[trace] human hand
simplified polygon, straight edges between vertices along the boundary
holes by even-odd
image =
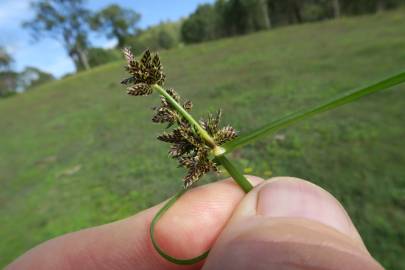
[[[189,258],[197,255],[212,247],[210,254],[204,262],[188,266],[179,266],[166,261],[154,249],[149,238],[149,224],[161,205],[155,206],[127,219],[65,235],[46,242],[32,249],[8,266],[6,270],[43,269],[79,270],[106,269],[112,270],[139,269],[204,269],[208,270],[221,269],[269,269],[286,270],[309,269],[348,269],[352,270],[363,269],[379,270],[383,269],[369,254],[346,212],[333,196],[311,183],[296,178],[278,177],[265,182],[256,177],[249,177],[251,182],[258,185],[246,196],[240,188],[230,180],[226,180],[198,187],[185,193],[161,219],[156,227],[156,238],[161,246],[168,254],[180,258]]]

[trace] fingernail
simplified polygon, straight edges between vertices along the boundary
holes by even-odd
[[[349,217],[341,205],[328,193],[320,188],[305,181],[283,180],[277,180],[265,184],[260,190],[258,195],[257,214],[269,217],[276,217],[303,218],[322,223],[335,229],[345,234],[353,237],[353,226]]]

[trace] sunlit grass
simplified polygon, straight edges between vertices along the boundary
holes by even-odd
[[[161,127],[148,120],[154,114],[150,109],[157,100],[128,98],[116,78],[125,77],[120,61],[59,82],[52,83],[29,93],[0,101],[0,267],[37,243],[66,232],[123,218],[160,201],[181,189],[184,171],[175,167],[175,161],[167,162],[166,145],[156,143],[151,134],[159,134]],[[206,111],[207,106],[213,111],[220,107],[224,109],[224,123],[230,123],[243,132],[260,126],[287,113],[318,102],[346,90],[370,83],[404,69],[405,57],[405,10],[390,13],[291,27],[164,52],[162,56],[168,75],[169,85],[181,90],[182,96],[194,100],[197,117]],[[338,197],[349,211],[372,253],[389,269],[400,269],[405,265],[397,258],[405,252],[405,213],[405,171],[404,90],[403,86],[391,91],[381,93],[279,132],[272,137],[233,153],[231,158],[250,173],[265,176],[289,175],[310,179]]]

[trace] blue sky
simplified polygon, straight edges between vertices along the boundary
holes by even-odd
[[[67,56],[61,44],[54,40],[50,39],[45,39],[39,42],[33,42],[28,31],[21,28],[21,23],[33,17],[29,4],[33,0],[0,0],[0,45],[5,47],[11,53],[15,60],[14,68],[19,71],[26,66],[34,66],[58,76],[58,77],[68,72],[74,71],[74,67],[72,62]],[[124,7],[131,8],[139,12],[142,16],[140,23],[141,28],[156,24],[162,21],[171,20],[175,20],[188,15],[195,10],[198,4],[211,2],[215,0],[112,0],[87,0],[87,7],[93,10],[97,10],[113,3],[118,4]],[[115,40],[107,40],[100,36],[92,35],[91,40],[94,46],[108,48],[114,46]]]

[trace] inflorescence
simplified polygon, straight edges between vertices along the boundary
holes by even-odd
[[[216,163],[210,158],[213,147],[222,145],[224,143],[233,139],[237,136],[236,130],[230,126],[220,127],[221,110],[215,115],[209,114],[207,119],[200,119],[199,124],[213,140],[214,146],[206,143],[196,127],[191,124],[175,107],[167,98],[161,95],[161,102],[160,106],[154,108],[155,114],[151,121],[158,123],[168,123],[167,129],[172,128],[156,138],[159,140],[171,144],[169,152],[169,156],[177,160],[180,167],[185,167],[188,171],[184,179],[184,187],[188,188],[205,174],[211,171],[219,171]],[[149,50],[145,51],[139,62],[129,49],[124,49],[123,52],[127,62],[126,68],[131,76],[120,83],[127,85],[127,94],[135,96],[143,96],[150,95],[153,91],[154,85],[164,86],[165,76],[158,54],[152,56]],[[191,101],[183,101],[178,93],[173,89],[166,90],[166,93],[187,112],[191,112],[193,105]]]

